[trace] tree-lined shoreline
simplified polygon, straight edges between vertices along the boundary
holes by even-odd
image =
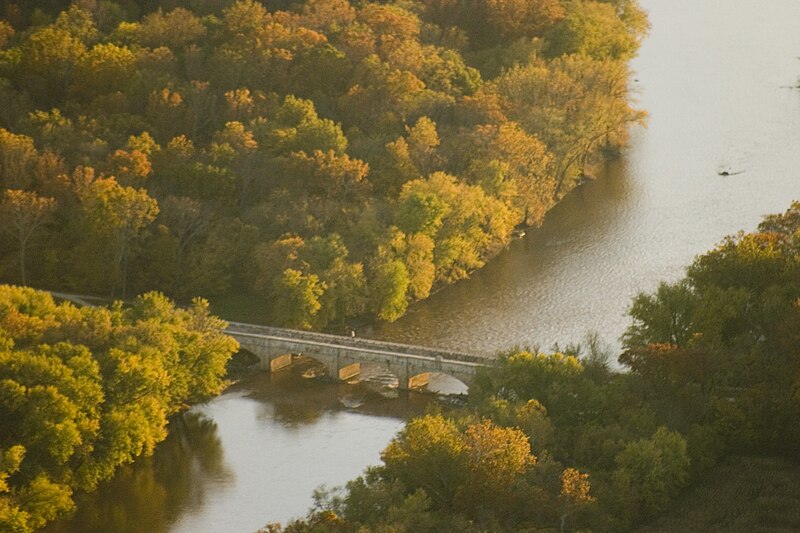
[[[65,7],[58,3],[5,3],[0,18],[0,185],[3,189],[0,278],[12,282],[118,297],[156,289],[180,300],[248,294],[263,299],[265,314],[272,324],[302,328],[337,327],[356,317],[394,320],[431,291],[468,276],[507,244],[516,225],[539,224],[546,212],[610,153],[625,145],[629,125],[643,120],[643,113],[630,107],[627,66],[648,26],[634,0],[604,2],[543,0],[503,4],[487,0],[459,3],[420,1],[387,4],[328,0],[294,3],[216,0],[165,2],[84,0]]]
[[[719,528],[723,511],[730,531],[752,531],[753,527],[797,528],[800,487],[789,475],[770,475],[784,464],[796,471],[800,454],[800,223],[800,202],[794,202],[786,213],[767,216],[754,233],[733,235],[692,262],[684,279],[638,295],[630,305],[631,324],[623,338],[624,350],[618,360],[627,371],[614,373],[608,365],[609,353],[593,339],[564,353],[513,350],[501,356],[499,366],[486,369],[470,387],[469,408],[451,414],[433,413],[410,421],[382,452],[381,463],[338,490],[319,492],[308,518],[282,526],[272,524],[262,531],[287,533],[364,531],[409,532],[630,531],[650,522],[655,530]],[[698,494],[700,504],[687,500],[687,494]]]
[[[180,309],[160,293],[146,293],[124,308],[120,301],[108,307],[77,307],[68,302],[56,303],[49,293],[28,288],[0,285],[0,530],[18,533],[36,530],[73,508],[72,491],[93,491],[101,481],[111,478],[119,466],[151,453],[166,436],[169,418],[193,404],[220,394],[225,384],[226,363],[239,347],[235,340],[224,334],[225,322],[209,314],[207,302],[197,298],[189,308]]]

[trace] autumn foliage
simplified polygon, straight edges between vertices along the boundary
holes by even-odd
[[[0,180],[4,232],[0,239],[0,279],[116,297],[156,289],[187,302],[193,296],[249,295],[263,300],[264,318],[276,324],[304,328],[335,327],[358,315],[394,320],[437,287],[465,278],[508,243],[515,225],[540,223],[548,210],[625,141],[627,126],[643,119],[628,103],[627,60],[635,51],[647,24],[634,2],[564,2],[560,0],[363,2],[323,0],[289,3],[233,0],[174,2],[88,0],[72,2],[4,2],[0,15]],[[336,257],[325,263],[290,258],[265,260],[265,251],[285,240],[336,242]]]
[[[71,497],[74,490],[89,491],[114,474],[118,466],[152,453],[156,445],[166,437],[168,418],[191,404],[218,394],[224,385],[225,363],[238,348],[236,341],[222,333],[225,323],[209,314],[207,302],[197,299],[189,309],[177,309],[172,302],[157,292],[143,295],[127,308],[118,303],[109,308],[77,307],[68,303],[56,303],[48,293],[0,284],[0,530],[24,533],[38,528],[74,507]]]

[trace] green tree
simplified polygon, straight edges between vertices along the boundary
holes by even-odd
[[[406,233],[422,233],[430,237],[435,236],[442,224],[443,218],[448,210],[448,206],[438,197],[431,193],[412,192],[406,188],[400,198],[400,203],[396,215],[398,227]]]
[[[24,510],[27,520],[27,526],[34,530],[42,528],[46,523],[66,514],[75,507],[71,499],[72,491],[67,487],[49,480],[46,475],[40,474],[27,485],[23,487],[17,492],[16,496],[20,504],[20,508]]]
[[[372,275],[371,288],[373,295],[376,315],[381,319],[391,322],[396,320],[404,314],[408,306],[407,293],[410,283],[408,271],[404,263],[398,260],[388,260],[380,263],[374,267]]]
[[[98,44],[82,55],[77,63],[72,87],[70,87],[70,92],[78,99],[91,102],[95,97],[119,91],[124,91],[128,86],[135,71],[135,54],[128,48],[110,43],[106,44]]]
[[[77,308],[68,303],[56,304],[50,294],[23,287],[0,286],[0,471],[0,524],[13,531],[33,531],[73,508],[72,490],[93,490],[99,481],[111,477],[118,465],[131,462],[141,454],[149,454],[166,435],[167,417],[184,409],[187,403],[201,401],[221,392],[227,359],[238,349],[237,342],[223,333],[226,324],[208,313],[208,303],[197,299],[189,309],[179,309],[161,294],[151,293],[140,296],[127,308],[119,302],[110,308],[91,307]]]
[[[361,263],[346,262],[343,258],[337,258],[323,274],[323,282],[326,288],[320,299],[321,309],[316,321],[317,325],[322,326],[334,323],[343,324],[347,318],[361,316],[365,312],[367,304],[367,290],[365,274]]]
[[[679,282],[671,285],[661,282],[655,293],[651,295],[640,293],[633,300],[629,313],[633,319],[633,323],[626,332],[623,338],[625,345],[629,347],[657,343],[667,343],[675,345],[684,345],[692,335],[692,320],[696,300],[690,286],[684,282]]]
[[[261,3],[254,0],[238,0],[223,11],[223,24],[225,31],[231,35],[243,35],[256,32],[268,22],[268,11]]]
[[[661,426],[649,439],[644,439],[628,444],[616,459],[617,467],[613,475],[613,482],[623,511],[629,520],[637,520],[663,510],[668,503],[688,481],[689,459],[686,441],[679,433],[670,431]]]
[[[199,18],[192,12],[183,8],[176,8],[166,14],[161,8],[145,16],[140,23],[123,23],[120,28],[121,32],[131,34],[135,42],[147,47],[154,48],[164,46],[177,50],[198,39],[205,34],[205,28]]]
[[[329,119],[319,117],[313,102],[309,100],[297,98],[288,94],[281,105],[275,112],[275,120],[259,123],[259,127],[255,131],[257,141],[273,154],[284,154],[292,152],[303,152],[310,154],[316,151],[326,152],[331,151],[338,155],[343,155],[347,147],[347,139],[340,126]]]
[[[640,25],[631,27],[619,16],[611,3],[579,0],[570,4],[566,15],[547,35],[547,50],[550,55],[573,54],[587,55],[596,59],[628,60],[634,55],[647,28]]]
[[[559,0],[423,0],[406,4],[333,0],[268,4],[253,0],[195,0],[157,5],[131,1],[83,0],[62,6],[52,1],[36,8],[13,1],[2,14],[10,24],[0,24],[0,120],[9,129],[0,131],[0,180],[6,188],[26,190],[58,201],[51,248],[36,258],[37,281],[76,290],[116,292],[157,287],[180,297],[254,289],[265,295],[289,267],[327,286],[311,323],[315,329],[364,312],[393,319],[404,313],[409,301],[427,297],[434,287],[464,278],[504,248],[516,223],[536,224],[560,198],[598,168],[603,156],[624,144],[628,125],[643,118],[628,105],[628,59],[646,29],[646,19],[634,0],[563,2]],[[277,271],[261,266],[251,250],[286,233],[301,235],[306,242],[338,233],[346,245],[348,256],[320,270],[304,256]],[[147,206],[121,227],[91,200],[111,175],[122,190],[140,188],[165,208],[158,220]],[[405,235],[388,245],[386,234],[394,224]]]
[[[25,447],[18,445],[6,450],[0,449],[0,526],[5,531],[12,533],[30,533],[32,530],[28,523],[30,515],[25,511],[19,507],[19,503],[15,501],[14,494],[9,494],[11,491],[7,481],[9,476],[18,471],[25,454]]]
[[[325,286],[325,291],[320,300],[321,308],[316,320],[317,325],[324,326],[333,322],[343,323],[347,318],[360,315],[366,310],[366,283],[362,264],[347,262],[349,253],[340,236],[335,234],[324,237],[314,237],[307,242],[300,253],[303,261],[307,263],[310,272],[318,273]]]
[[[170,411],[176,411],[190,404],[202,401],[220,393],[224,385],[225,364],[239,346],[233,339],[222,333],[227,326],[226,322],[210,314],[208,301],[196,297],[188,308],[180,310],[162,294],[151,292],[138,297],[129,311],[130,316],[136,320],[136,328],[141,328],[141,336],[152,335],[150,327],[165,328],[170,338],[163,346],[163,357],[168,360],[170,379]]]
[[[492,0],[477,0],[469,3],[471,10],[475,14],[470,17],[469,11],[461,15],[471,19],[468,24],[475,46],[484,47],[513,41],[517,39],[541,36],[566,14],[562,3],[556,0],[516,0],[512,1]]]
[[[434,262],[436,266],[436,279],[447,283],[466,277],[470,271],[483,265],[483,259],[492,253],[493,248],[507,241],[514,224],[514,216],[510,209],[499,200],[489,196],[478,186],[472,186],[461,183],[454,177],[437,171],[425,180],[414,180],[405,184],[400,196],[400,222],[417,231],[429,231],[437,244],[434,253]]]
[[[85,347],[60,343],[54,346],[42,345],[30,351],[7,348],[0,353],[0,380],[3,384],[0,405],[2,413],[0,448],[9,450],[4,461],[15,474],[11,486],[4,481],[0,487],[0,510],[0,522],[9,521],[25,525],[22,532],[37,529],[72,508],[70,479],[72,470],[86,460],[98,431],[100,404],[104,401],[98,366]],[[79,474],[73,482],[79,487],[82,479]]]
[[[3,229],[13,237],[17,242],[19,249],[20,280],[23,285],[27,284],[26,255],[29,243],[39,229],[47,223],[56,206],[55,200],[51,198],[41,198],[36,193],[19,190],[7,189],[0,205],[0,219],[3,223]]]
[[[496,369],[489,370],[478,379],[470,391],[478,399],[489,397],[496,390],[503,390],[505,395],[524,401],[536,398],[544,404],[548,411],[553,411],[558,407],[550,394],[564,389],[569,382],[585,370],[577,358],[559,353],[547,354],[524,351],[512,351],[502,356],[503,363]]]
[[[53,25],[57,29],[66,31],[86,45],[91,45],[95,43],[100,36],[98,31],[92,14],[89,9],[83,7],[75,3],[59,13]]]
[[[35,31],[20,45],[21,59],[18,65],[19,78],[36,102],[47,108],[57,105],[65,95],[71,83],[79,61],[86,52],[86,44],[66,30],[51,26],[46,26]]]
[[[326,290],[326,285],[314,274],[306,274],[291,268],[287,268],[273,281],[270,292],[271,307],[270,311],[273,322],[285,327],[304,329],[311,329],[314,319],[321,307],[320,298]]]
[[[112,288],[119,288],[124,296],[127,292],[128,272],[130,261],[136,250],[136,246],[142,235],[143,230],[154,220],[159,211],[157,201],[150,197],[145,190],[120,186],[112,177],[99,179],[92,183],[82,199],[83,210],[88,230],[96,240],[97,252],[107,249],[112,264],[117,271],[117,285]]]
[[[180,294],[182,287],[187,249],[206,235],[209,227],[208,214],[201,203],[191,198],[185,197],[168,196],[160,205],[160,215],[170,229],[170,233],[177,239],[178,246],[177,250],[176,267],[177,273],[174,290]]]

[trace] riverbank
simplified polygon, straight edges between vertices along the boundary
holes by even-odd
[[[632,130],[630,144],[622,158],[608,163],[597,179],[574,191],[549,212],[541,228],[510,244],[509,249],[467,279],[411,307],[408,314],[394,323],[380,323],[361,334],[399,342],[413,342],[462,350],[500,351],[513,344],[543,347],[564,346],[584,338],[588,331],[597,331],[604,342],[619,350],[619,338],[628,325],[627,308],[638,291],[653,291],[661,280],[678,280],[693,258],[738,231],[752,231],[765,214],[785,211],[793,198],[800,198],[800,150],[800,93],[784,88],[797,78],[800,39],[787,20],[800,17],[800,6],[788,0],[762,5],[754,0],[740,1],[722,14],[712,3],[683,1],[668,5],[651,1],[643,2],[653,27],[630,67],[635,74],[632,91],[636,106],[648,111],[648,128]],[[717,176],[721,164],[746,171],[736,176]]]
[[[412,314],[430,298],[437,298],[438,294],[454,290],[454,286],[469,283],[469,278],[482,271],[488,269],[513,247],[519,247],[518,241],[541,240],[539,233],[548,231],[556,223],[551,220],[557,216],[562,202],[571,202],[573,196],[583,197],[584,194],[596,194],[597,191],[582,192],[599,180],[614,179],[608,176],[608,167],[618,164],[621,154],[615,152],[605,163],[602,169],[597,169],[593,177],[583,179],[567,192],[560,201],[552,206],[539,225],[525,225],[521,235],[519,229],[515,229],[513,235],[505,245],[498,248],[494,254],[486,258],[486,265],[470,272],[470,276],[450,284],[437,285],[432,288],[428,297],[410,303],[408,313]],[[226,320],[263,325],[274,325],[270,319],[269,304],[263,297],[249,291],[208,297],[213,312]],[[361,335],[380,339],[374,332],[382,329],[387,323],[368,316],[349,318],[347,325],[336,325],[322,329],[321,331],[336,334],[349,334],[352,329]],[[496,347],[493,352],[506,347]],[[414,343],[410,338],[403,341]]]
[[[270,522],[302,517],[311,505],[311,493],[321,485],[338,486],[376,462],[389,437],[400,429],[407,418],[421,414],[438,402],[431,395],[400,392],[396,398],[386,398],[362,385],[303,379],[301,367],[271,375],[260,373],[242,379],[210,402],[193,407],[170,425],[170,434],[153,455],[121,469],[116,477],[91,494],[77,496],[77,511],[72,519],[48,526],[45,533],[190,533],[217,531],[253,532]]]
[[[724,11],[714,2],[682,0],[670,3],[643,1],[654,27],[632,67],[637,73],[637,106],[650,111],[649,129],[635,133],[623,159],[610,163],[608,174],[578,190],[550,212],[541,230],[531,232],[471,277],[412,307],[409,314],[393,324],[382,324],[373,334],[379,338],[466,350],[475,348],[493,351],[515,343],[549,347],[554,341],[566,346],[592,328],[613,344],[630,322],[625,312],[637,290],[654,290],[659,280],[677,280],[695,255],[711,248],[727,234],[754,229],[764,214],[784,211],[792,198],[800,198],[797,170],[800,166],[800,107],[797,92],[779,88],[796,79],[800,37],[794,21],[800,20],[800,5],[790,0],[767,3],[749,0],[728,4]],[[133,483],[140,497],[128,500],[129,493],[112,486],[97,509],[84,509],[91,527],[66,529],[67,533],[160,532],[253,531],[267,522],[301,515],[312,504],[311,493],[318,484],[337,485],[360,474],[364,466],[346,462],[359,452],[368,464],[377,464],[378,454],[402,424],[399,417],[394,424],[364,415],[343,416],[337,406],[305,425],[292,422],[292,410],[247,399],[221,397],[227,408],[211,405],[202,412],[217,429],[216,438],[183,438],[163,456],[163,470],[142,472]],[[159,526],[141,530],[117,528],[120,514],[148,527],[148,507],[158,507]],[[721,162],[747,169],[747,173],[727,178],[716,175]],[[222,460],[226,473],[216,475],[202,467]],[[186,476],[172,476],[167,464],[178,463]],[[283,494],[300,482],[309,484],[301,493]],[[230,518],[259,524],[255,527],[225,523]],[[334,459],[306,464],[323,453]],[[266,461],[266,452],[283,461],[277,465]],[[219,443],[206,457],[207,442]],[[349,463],[353,470],[341,476],[341,468]],[[374,451],[361,445],[374,439]],[[165,497],[172,506],[161,514]],[[298,451],[309,450],[308,460]]]

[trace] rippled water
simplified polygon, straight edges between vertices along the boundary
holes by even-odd
[[[800,3],[796,0],[642,0],[654,27],[634,65],[639,106],[650,113],[649,129],[635,131],[631,149],[598,180],[575,191],[547,217],[544,227],[519,240],[472,278],[444,290],[414,307],[405,318],[361,333],[382,338],[468,351],[493,352],[518,343],[542,346],[575,341],[592,329],[614,345],[627,324],[625,310],[636,291],[653,289],[660,280],[676,280],[694,257],[735,231],[753,229],[764,214],[781,211],[800,195],[800,92],[790,89],[800,73]],[[306,381],[270,382],[262,376],[241,385],[204,406],[198,406],[171,425],[169,440],[159,447],[155,457],[136,463],[93,495],[79,499],[80,512],[73,521],[56,525],[51,532],[102,533],[252,532],[269,521],[283,521],[306,512],[315,486],[340,484],[378,461],[379,453],[409,415],[421,412],[427,399],[413,395],[393,399],[350,385],[322,385]],[[722,170],[742,173],[725,177],[717,175]]]
[[[712,247],[728,234],[755,228],[762,215],[785,210],[793,199],[800,199],[800,93],[788,87],[796,83],[800,72],[800,3],[795,0],[717,0],[642,1],[650,16],[652,30],[633,66],[638,107],[649,112],[648,128],[634,131],[632,145],[622,159],[609,165],[605,175],[575,192],[549,214],[542,228],[532,232],[469,279],[446,289],[417,305],[399,321],[369,328],[361,334],[392,340],[489,353],[517,344],[543,347],[577,341],[593,330],[614,347],[627,324],[626,309],[636,292],[653,290],[659,281],[679,278],[694,256]],[[742,173],[719,177],[721,170]]]

